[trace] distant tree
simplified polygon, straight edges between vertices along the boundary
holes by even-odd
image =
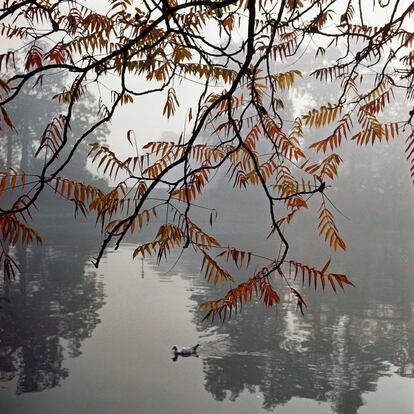
[[[0,163],[3,169],[17,166],[28,174],[35,173],[41,169],[44,159],[35,156],[39,141],[50,119],[62,111],[63,106],[54,100],[50,100],[49,97],[59,94],[65,85],[65,77],[56,76],[44,79],[40,90],[29,85],[25,85],[17,97],[7,107],[8,113],[12,119],[18,119],[20,123],[13,129],[4,129],[0,132],[3,138],[0,144]],[[66,176],[76,180],[89,182],[96,185],[105,183],[102,179],[96,179],[87,168],[87,160],[90,147],[86,141],[80,144],[74,157],[64,171]],[[75,134],[80,134],[89,124],[90,114],[94,107],[94,97],[88,92],[82,101],[74,108],[73,115],[76,120],[71,127]],[[108,126],[104,125],[89,137],[89,140],[98,141],[103,145],[109,132]],[[69,147],[62,149],[61,156],[68,156]]]
[[[111,0],[107,9],[100,13],[75,1],[21,1],[4,1],[0,16],[2,36],[23,44],[1,55],[0,105],[4,128],[18,129],[20,121],[9,116],[9,108],[28,84],[41,89],[42,81],[61,73],[67,73],[67,84],[59,94],[42,98],[56,100],[65,105],[61,113],[49,120],[35,153],[44,162],[28,184],[25,171],[9,168],[3,171],[0,192],[22,185],[22,192],[15,201],[1,209],[1,227],[4,240],[30,242],[40,237],[20,218],[29,212],[44,189],[49,186],[84,212],[94,211],[104,228],[104,241],[94,263],[97,267],[111,242],[118,248],[128,232],[140,229],[162,211],[166,222],[158,227],[152,240],[137,247],[133,255],[156,255],[159,261],[173,249],[193,247],[202,257],[202,274],[213,283],[230,283],[230,290],[219,299],[202,303],[207,318],[227,318],[244,302],[255,296],[269,308],[281,301],[276,282],[279,277],[303,312],[306,303],[292,279],[299,275],[307,285],[337,288],[352,284],[346,275],[330,270],[331,260],[316,268],[288,256],[289,244],[283,228],[315,202],[317,206],[317,231],[333,251],[345,250],[346,246],[335,220],[336,211],[331,207],[327,194],[344,162],[337,152],[346,138],[361,146],[392,140],[400,134],[407,138],[406,155],[414,172],[414,142],[412,102],[414,98],[413,3],[395,0],[366,2],[331,0],[221,0],[165,0],[135,4],[130,0]],[[217,171],[225,171],[234,187],[242,189],[259,185],[266,197],[271,224],[268,237],[280,239],[280,246],[271,257],[263,258],[259,252],[242,251],[236,246],[226,246],[194,222],[193,210],[199,207],[199,197]],[[117,185],[108,192],[63,176],[83,142],[102,125],[109,122],[121,107],[149,94],[159,94],[165,118],[185,114],[187,124],[177,141],[152,141],[143,146],[144,154],[138,153],[133,131],[124,131],[133,153],[123,161],[109,148],[97,142],[91,146],[90,156]],[[322,100],[326,94],[312,93],[310,101],[301,103],[310,110],[294,119],[287,93],[298,85],[310,85],[316,82],[324,91],[329,89],[329,101]],[[84,100],[88,89],[99,93],[94,117],[81,132],[75,131],[76,111]],[[179,100],[180,83],[184,78],[203,85],[185,109]],[[226,268],[226,260],[251,273],[240,283]],[[15,270],[13,259],[3,251],[2,259],[5,277],[9,277]],[[391,111],[398,90],[409,103],[402,111]],[[24,56],[25,68],[12,75],[7,74],[17,56]],[[159,187],[166,188],[165,200],[149,205]],[[45,49],[39,42],[46,38],[54,43]],[[212,225],[217,211],[211,209],[210,220]],[[252,210],[252,221],[262,212]],[[331,59],[333,48],[337,56]]]

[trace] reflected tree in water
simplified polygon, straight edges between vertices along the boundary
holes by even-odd
[[[104,302],[103,284],[97,279],[94,271],[86,266],[89,256],[89,250],[77,240],[69,251],[68,246],[41,248],[33,248],[27,251],[19,246],[16,253],[21,271],[18,280],[8,285],[7,292],[11,302],[0,313],[0,373],[2,380],[9,381],[17,377],[16,393],[37,392],[56,387],[68,376],[69,372],[63,365],[64,358],[80,356],[83,341],[90,336],[100,321],[98,313]]]
[[[206,351],[201,355],[204,367],[205,389],[218,401],[230,400],[235,401],[245,391],[263,396],[263,408],[270,411],[296,397],[331,403],[332,411],[338,414],[356,414],[364,404],[363,394],[376,391],[379,379],[394,372],[402,376],[414,377],[414,313],[412,302],[414,291],[411,271],[413,264],[409,253],[413,246],[410,237],[393,247],[393,254],[388,256],[386,239],[370,246],[367,234],[362,241],[367,246],[364,251],[353,255],[352,262],[342,264],[354,274],[361,268],[368,269],[351,299],[347,296],[337,297],[310,292],[312,307],[304,317],[299,315],[292,303],[281,306],[271,315],[264,313],[253,304],[234,319],[223,324],[219,322],[206,330],[202,312],[195,312],[194,321],[207,342],[203,347]],[[200,305],[210,293],[208,285],[204,285],[192,298]],[[192,274],[191,270],[197,265],[197,257],[188,255],[187,268],[179,271],[184,274]],[[398,272],[392,289],[388,287],[391,272]],[[209,336],[213,333],[218,335],[216,342],[208,343]],[[251,243],[256,243],[253,232],[250,236]]]
[[[412,329],[414,318],[407,321],[399,320],[399,312],[393,311],[394,316],[389,320],[381,320],[382,314],[377,315],[375,321],[359,316],[349,317],[335,313],[334,306],[314,312],[310,322],[296,320],[297,316],[293,309],[280,309],[270,323],[253,309],[249,309],[249,321],[242,315],[237,319],[223,326],[220,330],[226,336],[223,346],[229,351],[215,350],[220,356],[208,357],[203,358],[206,390],[219,402],[228,398],[234,401],[244,391],[261,394],[263,398],[263,407],[270,411],[296,397],[331,402],[333,412],[340,414],[355,414],[363,404],[362,394],[375,391],[380,377],[389,374],[389,362],[395,364],[400,372],[404,372],[404,365],[414,357],[413,341],[414,337]],[[259,329],[269,335],[251,335]],[[292,332],[298,331],[303,338],[292,337]],[[400,359],[400,351],[404,349],[404,360]],[[254,355],[254,350],[261,349],[260,355]],[[295,329],[288,328],[290,324],[295,324]],[[366,328],[371,322],[373,330]],[[326,318],[322,324],[319,318]],[[412,338],[407,341],[407,335]]]

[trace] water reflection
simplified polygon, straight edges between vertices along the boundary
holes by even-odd
[[[29,251],[17,250],[16,254],[22,270],[20,278],[8,286],[11,303],[0,312],[0,376],[8,385],[3,402],[7,412],[58,412],[68,399],[74,400],[67,412],[107,413],[109,397],[114,412],[133,412],[137,406],[144,412],[212,412],[229,413],[235,411],[246,413],[268,411],[289,412],[301,400],[309,413],[333,412],[343,414],[361,413],[369,392],[376,392],[386,376],[394,373],[413,382],[414,344],[414,324],[413,241],[407,236],[389,234],[389,240],[400,240],[391,247],[372,232],[359,239],[363,249],[355,247],[338,266],[352,276],[358,288],[337,294],[307,291],[309,309],[303,318],[288,300],[275,310],[267,311],[261,306],[247,305],[236,318],[222,325],[202,322],[204,314],[196,308],[204,299],[219,296],[199,276],[200,258],[188,252],[171,271],[171,260],[160,269],[146,259],[130,261],[134,245],[126,246],[108,256],[100,270],[105,276],[105,291],[109,294],[108,303],[104,308],[104,291],[100,280],[87,264],[95,251],[98,242],[77,236],[60,245],[58,236],[49,242],[49,247]],[[171,345],[176,342],[182,345],[193,344],[197,339],[201,342],[199,358],[180,358],[174,364],[170,359]],[[385,392],[398,401],[398,391],[390,382]],[[243,239],[257,246],[259,240],[252,231]],[[311,245],[302,238],[310,258],[317,256]],[[62,384],[52,392],[37,394],[32,392],[51,389]],[[17,397],[10,395],[12,385],[16,394],[33,393]],[[66,359],[79,356],[83,350],[85,355],[70,362]],[[411,397],[405,390],[402,399]],[[102,326],[94,332],[102,317]],[[365,412],[378,412],[369,407]],[[84,340],[93,334],[87,345]],[[312,400],[320,404],[310,406]],[[39,405],[31,410],[31,403]]]
[[[71,240],[66,240],[65,245],[56,244],[27,250],[21,247],[17,248],[16,253],[21,272],[17,280],[7,284],[4,291],[11,301],[0,313],[0,380],[9,381],[16,379],[16,393],[38,392],[58,386],[70,374],[63,364],[66,357],[74,358],[81,354],[82,342],[89,337],[100,322],[98,312],[104,302],[103,286],[89,266],[85,266],[90,259],[88,238],[78,238]]]
[[[310,308],[304,318],[296,311],[294,304],[286,303],[275,311],[267,312],[260,306],[248,306],[232,321],[208,327],[202,320],[203,312],[194,312],[194,322],[205,341],[203,358],[204,384],[206,390],[218,401],[236,401],[245,390],[255,394],[263,394],[263,409],[270,411],[296,397],[330,403],[332,411],[339,414],[355,414],[364,404],[363,394],[376,390],[379,379],[394,372],[401,376],[414,378],[414,315],[412,259],[408,252],[412,249],[412,240],[401,240],[401,249],[394,244],[392,257],[384,253],[385,240],[374,244],[366,243],[363,254],[354,253],[342,265],[351,269],[369,269],[369,274],[357,282],[358,289],[338,295],[308,292]],[[199,304],[208,297],[217,296],[205,285],[195,282],[198,288],[191,298]],[[199,264],[197,258],[190,255],[187,259],[187,269],[180,269],[181,273],[190,275]]]
[[[205,386],[215,399],[221,401],[227,398],[234,401],[245,389],[263,394],[263,407],[269,411],[295,397],[307,398],[319,401],[331,401],[334,413],[356,413],[363,404],[362,394],[369,391],[375,391],[378,379],[387,373],[390,360],[396,360],[398,348],[403,349],[412,356],[413,348],[406,349],[403,343],[394,343],[401,333],[408,334],[406,322],[391,328],[392,322],[378,322],[372,331],[363,333],[361,328],[366,321],[344,315],[329,315],[332,320],[324,324],[321,330],[321,319],[328,315],[323,314],[308,324],[301,324],[293,310],[285,309],[264,335],[260,328],[267,323],[259,318],[252,318],[256,325],[252,329],[243,333],[243,327],[247,329],[253,324],[240,320],[226,328],[229,353],[219,358],[206,358],[204,362]],[[249,355],[249,349],[265,349],[261,355],[253,356]],[[292,325],[300,329],[301,337],[292,336]],[[361,340],[361,335],[364,341],[370,342],[370,346],[364,346]],[[388,335],[380,336],[385,330]]]

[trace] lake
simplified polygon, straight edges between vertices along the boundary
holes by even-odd
[[[132,259],[133,243],[126,243],[117,251],[108,251],[99,269],[93,267],[90,260],[99,245],[96,237],[61,231],[51,231],[42,247],[14,251],[21,268],[21,276],[4,287],[11,303],[2,303],[0,314],[0,412],[5,414],[86,413],[112,414],[119,413],[302,413],[374,414],[383,413],[414,414],[414,317],[413,238],[410,230],[396,234],[375,227],[369,234],[355,228],[347,237],[355,240],[345,257],[337,259],[337,265],[349,275],[357,286],[338,293],[304,290],[309,307],[303,317],[288,296],[278,308],[269,310],[262,306],[246,305],[238,316],[223,324],[202,321],[204,314],[199,305],[204,299],[218,297],[220,292],[208,285],[200,275],[200,258],[188,251],[174,267],[174,260],[159,266],[151,259]],[[171,348],[174,344],[190,345],[200,343],[198,357],[172,359]],[[242,234],[239,226],[233,226],[233,237],[256,245],[254,233]],[[305,256],[317,258],[309,243]],[[323,263],[323,255],[313,263]],[[299,249],[304,241],[298,237]]]

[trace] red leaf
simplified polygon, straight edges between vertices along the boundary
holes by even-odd
[[[3,118],[5,122],[9,127],[11,130],[15,129],[13,124],[9,116],[8,115],[7,111],[2,107],[1,106],[1,110],[3,117]]]
[[[328,268],[331,262],[331,259],[329,259],[324,266],[320,272],[323,274],[325,273],[325,272]]]

